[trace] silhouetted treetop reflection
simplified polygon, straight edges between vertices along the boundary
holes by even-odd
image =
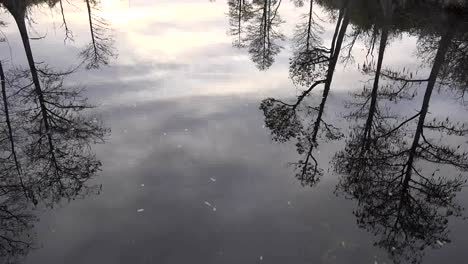
[[[314,151],[319,143],[319,133],[323,132],[324,138],[328,140],[340,139],[342,135],[339,129],[324,119],[325,108],[341,49],[349,22],[349,8],[352,1],[345,1],[340,9],[332,41],[328,49],[316,44],[321,42],[320,38],[311,31],[317,27],[312,25],[312,1],[304,35],[296,38],[300,43],[296,45],[303,51],[296,50],[290,65],[291,78],[301,84],[307,84],[309,88],[301,92],[294,103],[287,103],[274,98],[268,98],[262,101],[260,108],[265,116],[265,124],[272,132],[273,140],[284,142],[295,138],[298,153],[304,157],[292,164],[296,167],[296,177],[305,185],[315,185],[323,174],[314,155]],[[314,106],[306,104],[306,99],[318,86],[323,86],[322,98],[319,104]]]
[[[313,1],[309,0],[309,10],[307,14],[303,15],[302,22],[296,26],[295,33],[292,40],[293,44],[293,55],[290,61],[290,77],[294,83],[303,86],[309,86],[323,74],[326,64],[330,58],[330,49],[323,47],[321,36],[323,29],[321,25],[315,21],[317,19],[313,9]]]
[[[295,176],[305,185],[315,185],[320,177],[324,175],[314,154],[320,143],[319,131],[323,131],[324,139],[338,140],[345,134],[344,148],[334,155],[331,164],[336,172],[340,175],[336,193],[357,201],[357,206],[354,212],[359,226],[375,235],[375,245],[387,251],[395,263],[421,263],[426,247],[437,248],[450,242],[448,223],[450,218],[462,216],[463,208],[456,201],[456,196],[466,184],[466,174],[468,170],[468,124],[450,117],[431,112],[430,102],[437,92],[451,95],[454,101],[460,100],[464,101],[468,75],[466,61],[468,23],[466,10],[462,6],[441,5],[435,2],[383,0],[377,1],[356,0],[357,1],[309,1],[309,12],[298,26],[293,41],[290,68],[290,76],[293,83],[306,88],[292,102],[268,97],[259,104],[265,116],[265,124],[270,130],[274,141],[285,143],[293,139],[301,159],[294,163],[299,168]],[[340,62],[350,67],[358,67],[362,74],[371,78],[360,91],[352,92],[343,114],[345,123],[325,121],[327,96],[331,90],[335,67]],[[420,68],[429,68],[427,76],[409,68],[396,69],[385,64],[387,46],[393,41],[397,41],[402,34],[408,34],[418,38],[416,55],[425,63]],[[321,38],[324,29],[316,21],[326,20],[317,16],[313,11],[314,4],[319,4],[336,23],[332,41],[329,47],[325,47]],[[367,48],[365,61],[355,64],[347,64],[353,57],[353,48],[359,40]],[[403,114],[399,108],[403,104],[415,105],[418,110]],[[346,132],[338,127],[351,126]],[[323,92],[312,92],[323,87]],[[463,104],[459,105],[464,112]]]
[[[229,34],[233,36],[233,46],[241,48],[246,46],[246,33],[245,24],[251,19],[253,14],[252,5],[248,0],[228,0],[229,10],[229,14],[230,22],[229,20],[230,25]]]
[[[114,41],[111,30],[110,24],[103,18],[99,16],[96,12],[99,8],[100,0],[84,0],[86,7],[87,17],[83,17],[88,21],[91,41],[80,53],[79,55],[87,69],[92,69],[99,68],[100,66],[109,64],[110,59],[117,56],[114,46]],[[62,19],[62,25],[65,35],[65,40],[74,41],[73,33],[67,22],[63,0],[0,0],[0,7],[4,8],[12,15],[17,25],[26,50],[29,64],[32,60],[28,50],[31,49],[30,44],[30,40],[26,20],[30,19],[30,9],[35,6],[43,5],[47,5],[52,9],[57,7],[60,11]],[[74,5],[72,2],[65,2],[69,4]]]
[[[96,143],[103,143],[109,131],[103,124],[99,117],[91,112],[93,107],[83,95],[84,87],[72,87],[66,83],[65,78],[75,72],[78,68],[65,71],[56,70],[48,66],[46,62],[36,63],[26,24],[31,6],[47,3],[52,8],[59,2],[67,40],[72,40],[72,34],[66,23],[62,1],[15,1],[5,0],[0,3],[14,18],[19,30],[28,62],[29,69],[16,67],[4,70],[0,61],[1,92],[0,113],[0,259],[1,263],[14,263],[29,252],[36,244],[34,236],[35,209],[39,206],[52,207],[64,200],[69,201],[93,193],[99,193],[101,186],[86,183],[100,171],[101,164],[90,147]],[[87,63],[86,68],[94,68],[107,63],[110,55],[100,43],[104,40],[98,36],[95,21],[89,21],[93,42],[91,64]],[[93,0],[93,6],[98,3]],[[94,19],[90,13],[90,19]]]
[[[280,16],[279,11],[281,4],[281,0],[232,0],[228,1],[230,22],[230,33],[234,38],[233,45],[237,47],[246,47],[250,55],[252,60],[260,70],[266,70],[273,64],[275,57],[280,51],[282,47],[280,43],[284,40],[284,35],[279,31],[278,27],[283,22]]]
[[[455,141],[465,141],[468,134],[468,125],[458,122],[451,122],[449,117],[442,119],[434,117],[431,121],[428,117],[430,101],[437,83],[443,76],[442,68],[449,63],[447,56],[458,30],[463,30],[461,16],[452,13],[446,20],[446,29],[439,38],[438,45],[432,45],[433,49],[432,69],[428,78],[410,79],[405,71],[382,75],[391,81],[382,89],[375,85],[372,93],[364,92],[359,95],[372,101],[367,114],[363,113],[365,104],[359,106],[357,111],[349,115],[358,121],[367,115],[366,123],[354,127],[347,140],[345,149],[336,154],[334,162],[336,170],[343,175],[338,186],[339,191],[358,201],[358,207],[355,213],[359,225],[377,236],[376,245],[388,251],[395,262],[405,262],[420,263],[426,246],[437,247],[449,242],[448,232],[448,217],[461,215],[462,209],[455,201],[456,193],[460,191],[466,182],[465,174],[468,169],[468,153],[465,146],[449,144],[449,137],[463,137]],[[389,112],[378,108],[378,105],[386,105],[383,101],[395,98],[403,93],[416,94],[410,89],[425,89],[422,104],[419,111],[409,117],[399,118]],[[379,79],[380,71],[378,66],[375,72],[375,80]],[[452,83],[443,81],[440,85],[449,88]],[[399,98],[409,100],[414,96]],[[379,57],[384,56],[381,47]],[[407,83],[417,83],[416,87]],[[420,44],[426,40],[421,37]]]
[[[109,23],[103,18],[95,14],[94,12],[98,6],[98,0],[85,0],[88,14],[88,18],[89,28],[91,40],[85,49],[81,51],[80,56],[85,64],[87,69],[93,69],[98,68],[102,65],[108,65],[110,58],[117,56],[113,47],[114,43],[114,40],[111,34],[109,33],[110,27]]]
[[[100,171],[101,164],[92,151],[91,144],[102,142],[108,131],[97,117],[84,112],[91,107],[81,95],[82,89],[64,86],[63,78],[70,73],[55,72],[47,68],[38,68],[38,74],[41,85],[41,93],[37,94],[30,76],[30,70],[16,69],[9,70],[2,79],[2,93],[0,133],[1,162],[0,171],[0,195],[1,199],[0,218],[2,225],[0,229],[0,260],[13,261],[20,255],[25,255],[34,244],[32,234],[32,221],[35,221],[34,208],[38,205],[53,206],[65,199],[69,201],[91,193],[98,193],[101,186],[89,186],[86,182]]]
[[[91,144],[102,142],[108,131],[102,124],[98,117],[85,112],[91,107],[81,95],[82,89],[65,86],[62,78],[71,73],[60,73],[47,68],[38,68],[38,76],[42,87],[39,95],[31,79],[29,70],[13,69],[2,75],[2,97],[0,117],[0,157],[2,161],[0,167],[0,223],[0,259],[10,262],[27,253],[34,246],[33,232],[34,210],[36,206],[46,206],[51,207],[65,199],[69,201],[91,193],[98,193],[101,186],[91,186],[86,182],[100,171],[101,164],[92,151]]]

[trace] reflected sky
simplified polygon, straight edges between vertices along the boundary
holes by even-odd
[[[290,76],[290,63],[295,51],[293,36],[297,25],[309,10],[308,2],[299,8],[290,1],[280,1],[278,31],[286,36],[278,42],[281,47],[270,66],[259,70],[247,48],[233,47],[234,36],[229,34],[230,21],[228,1],[151,0],[100,0],[93,8],[93,14],[107,23],[106,36],[112,37],[115,56],[110,56],[109,64],[86,70],[79,53],[90,43],[89,21],[85,1],[63,1],[67,25],[72,30],[74,41],[65,40],[60,7],[34,6],[29,12],[28,30],[36,65],[44,65],[65,72],[74,68],[73,73],[64,75],[64,86],[84,87],[82,94],[96,107],[84,113],[99,117],[103,127],[110,130],[103,144],[92,145],[92,152],[102,164],[99,172],[85,183],[102,188],[99,192],[45,206],[31,206],[37,220],[33,231],[34,247],[19,263],[322,263],[393,263],[392,253],[375,245],[376,237],[373,232],[359,227],[358,218],[354,213],[365,200],[340,194],[339,182],[345,176],[337,172],[332,161],[336,153],[346,148],[354,123],[345,116],[352,110],[350,103],[363,88],[371,86],[374,76],[363,73],[363,63],[369,59],[367,40],[358,39],[352,49],[353,60],[346,62],[339,57],[322,119],[339,128],[344,137],[334,140],[320,136],[312,151],[324,175],[311,187],[295,177],[294,163],[303,156],[296,141],[275,142],[260,105],[268,97],[292,103],[308,88],[293,82]],[[420,76],[429,76],[432,65],[418,55],[418,35],[402,31],[386,46],[384,64],[387,69],[404,69]],[[448,223],[450,241],[436,241],[424,251],[423,263],[439,263],[449,258],[455,263],[462,263],[467,256],[466,222],[461,218],[451,217]],[[0,28],[6,40],[1,43],[0,58],[5,69],[28,66],[21,38],[12,16],[4,10],[0,19],[7,24]],[[466,122],[466,108],[442,83],[432,95],[429,112],[430,117]],[[326,47],[332,42],[341,1],[315,1],[314,6],[315,19],[322,27],[321,40]],[[423,83],[412,100],[383,103],[397,116],[405,117],[421,108],[425,87]],[[311,109],[319,105],[323,89],[314,89],[304,102]],[[314,116],[304,107],[302,121],[308,134]],[[463,190],[457,193],[456,199],[463,208],[468,204],[468,194]],[[441,142],[466,146],[466,137],[447,138]],[[348,45],[357,20],[352,17],[343,46]],[[450,175],[456,172],[437,163],[426,166],[430,170],[443,169]]]
[[[196,95],[241,94],[247,93],[258,96],[272,91],[289,95],[294,88],[286,75],[290,54],[290,48],[287,41],[284,42],[285,47],[279,54],[274,65],[268,71],[258,72],[250,61],[248,54],[231,46],[232,38],[226,34],[228,21],[226,14],[227,6],[225,2],[191,1],[159,1],[149,3],[145,1],[104,1],[100,6],[99,15],[109,20],[119,53],[119,57],[112,62],[113,67],[95,72],[81,73],[94,82],[105,83],[105,87],[121,87],[128,92],[118,93],[119,98],[106,96],[106,103],[125,103],[125,101],[143,101],[164,98]],[[85,5],[78,2],[72,6],[68,6],[67,19],[76,37],[76,42],[64,45],[59,10],[41,10],[34,15],[36,36],[47,36],[47,41],[34,41],[36,58],[60,67],[78,64],[75,57],[67,55],[78,54],[81,48],[87,40],[88,28]],[[19,37],[16,28],[11,26],[6,28],[4,32],[8,35],[10,55],[6,49],[5,58],[17,64],[24,59]],[[281,25],[283,31],[293,30],[297,19],[297,12],[306,12],[306,7],[299,10],[292,5],[284,4],[281,14],[286,23]],[[407,60],[414,64],[415,41],[408,39],[403,43],[397,43],[390,48]],[[350,85],[356,88],[360,85],[343,81],[357,74],[353,66],[338,73],[343,76],[336,79],[336,90],[348,90]],[[333,30],[333,24],[325,24],[324,42],[330,41]],[[366,52],[359,52],[359,46],[355,61],[361,61]],[[82,75],[78,73],[73,76],[77,80],[82,80]],[[14,23],[9,16],[5,16],[9,23]],[[402,63],[401,59],[395,62],[390,59],[389,63]],[[188,49],[185,43],[191,43]]]

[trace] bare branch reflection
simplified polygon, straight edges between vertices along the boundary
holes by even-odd
[[[59,1],[15,1],[5,0],[0,3],[6,8],[16,21],[28,61],[29,69],[13,68],[5,71],[0,61],[1,93],[0,136],[0,260],[5,263],[14,263],[35,247],[34,224],[37,219],[35,209],[42,207],[51,207],[64,201],[69,201],[91,194],[99,193],[101,186],[88,184],[89,179],[93,178],[101,169],[101,164],[90,147],[96,143],[103,143],[105,138],[109,133],[98,116],[92,113],[94,106],[88,103],[87,98],[83,97],[84,87],[71,87],[65,79],[78,68],[67,71],[58,71],[48,67],[46,63],[36,64],[26,26],[28,10],[33,6],[45,3],[52,7]],[[71,33],[66,28],[66,34],[70,39]],[[63,23],[66,23],[61,4]]]

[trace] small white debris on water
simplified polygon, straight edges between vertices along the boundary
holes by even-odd
[[[93,123],[98,123],[97,119],[95,118],[93,118],[92,122],[93,120]]]
[[[262,128],[265,128],[265,125],[262,125]]]
[[[342,241],[341,244],[342,247],[345,247],[345,241]]]
[[[184,129],[185,132],[188,132],[188,129]]]
[[[211,178],[209,179],[213,182],[216,182],[216,179],[215,178]]]
[[[146,184],[141,184],[141,187],[144,187],[145,185]]]
[[[378,263],[375,259],[374,264],[378,264]]]
[[[442,246],[445,244],[439,240],[438,240],[436,241],[438,245]]]
[[[122,131],[126,134],[128,132],[127,129],[125,129]]]
[[[391,192],[389,192],[388,195],[391,196],[394,194]]]
[[[182,148],[182,145],[179,144],[178,146],[177,144],[177,148]]]
[[[318,150],[317,153],[320,154],[320,150]]]
[[[217,210],[215,206],[214,206],[210,203],[206,201],[204,201],[205,205],[206,205],[211,208],[212,208],[213,211],[216,211]]]
[[[167,133],[165,132],[162,134],[165,136],[167,136]]]
[[[260,256],[259,259],[262,260],[263,260],[263,256]]]
[[[138,209],[137,212],[139,213],[144,211],[144,209]]]
[[[397,249],[394,247],[391,248],[392,252],[393,251]]]
[[[286,203],[289,205],[291,205],[291,202],[289,201]]]

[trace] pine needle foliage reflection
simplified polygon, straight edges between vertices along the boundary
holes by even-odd
[[[413,74],[404,69],[399,71],[380,71],[384,53],[386,42],[380,42],[378,67],[363,66],[364,73],[374,73],[374,85],[371,92],[366,87],[362,93],[354,95],[363,103],[352,103],[355,111],[347,116],[357,122],[347,138],[345,149],[336,154],[334,160],[335,170],[343,175],[336,191],[358,201],[358,206],[354,212],[359,226],[373,233],[377,239],[375,244],[387,251],[395,263],[421,263],[426,247],[438,247],[449,242],[448,218],[452,216],[461,216],[463,209],[455,200],[456,195],[466,183],[464,175],[468,169],[468,152],[465,147],[451,145],[449,138],[454,136],[456,141],[468,135],[467,125],[459,122],[452,122],[449,118],[441,119],[435,116],[431,121],[428,117],[430,101],[435,87],[442,75],[447,55],[460,24],[456,15],[448,19],[446,28],[435,47],[429,78],[413,79]],[[385,101],[412,100],[416,95],[415,88],[425,86],[421,107],[413,116],[401,118],[385,107]],[[385,85],[379,86],[377,80],[381,77],[388,81]]]
[[[29,69],[15,68],[5,71],[0,63],[1,90],[0,111],[0,261],[4,263],[15,263],[35,247],[34,222],[38,220],[35,211],[38,206],[52,207],[57,204],[100,192],[100,186],[87,183],[101,170],[101,164],[90,147],[96,143],[102,143],[109,132],[98,116],[92,114],[92,106],[83,95],[84,88],[69,86],[65,79],[76,70],[58,71],[48,67],[46,63],[37,64],[34,59],[26,24],[31,6],[47,3],[52,8],[59,1],[15,1],[5,0],[0,3],[14,18],[19,30],[28,62]],[[67,27],[62,5],[61,5],[63,24]],[[95,60],[98,64],[106,61],[101,60]],[[72,33],[66,29],[67,35]]]

